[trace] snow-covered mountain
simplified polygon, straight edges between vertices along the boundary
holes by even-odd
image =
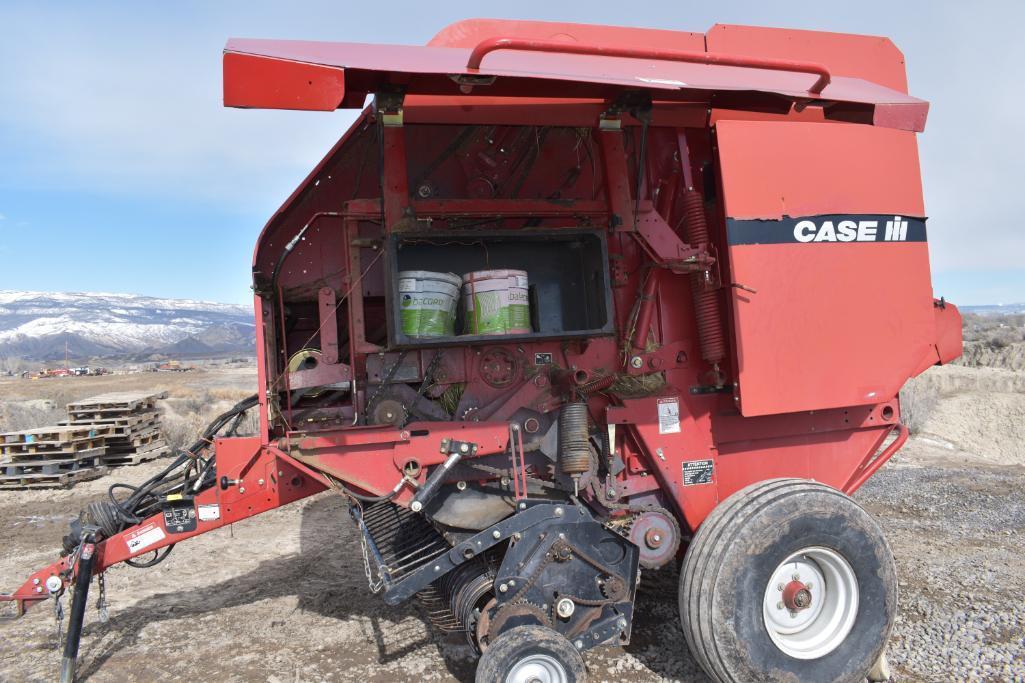
[[[18,357],[37,360],[64,359],[65,343],[72,358],[159,354],[182,356],[197,356],[205,354],[251,352],[254,347],[254,326],[252,309],[244,306],[178,299],[166,299],[126,294],[94,293],[55,293],[0,290],[0,357]]]

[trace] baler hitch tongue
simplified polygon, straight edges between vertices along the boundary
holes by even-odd
[[[26,611],[25,602],[11,594],[0,594],[0,623],[5,622],[13,621],[24,615]]]

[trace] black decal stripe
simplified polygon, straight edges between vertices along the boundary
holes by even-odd
[[[900,216],[900,220],[907,223],[906,233],[903,239],[887,239],[887,223],[896,219],[894,214],[883,215],[849,214],[834,214],[802,217],[785,217],[780,220],[744,220],[727,218],[728,245],[801,243],[814,244],[851,244],[860,242],[927,242],[925,219],[920,217]],[[837,236],[837,240],[803,242],[795,237],[795,227],[802,221],[814,222],[816,234],[825,223],[830,221]],[[874,234],[871,239],[845,239],[841,240],[837,228],[841,221],[852,221],[857,224],[863,221],[875,221],[877,226]],[[812,230],[803,230],[802,234],[810,234]]]

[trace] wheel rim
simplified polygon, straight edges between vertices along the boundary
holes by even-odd
[[[851,632],[858,611],[859,595],[858,581],[849,562],[835,551],[822,547],[808,547],[792,554],[774,570],[766,587],[763,604],[763,615],[766,629],[774,644],[787,655],[799,659],[817,659],[835,650]]]
[[[568,683],[568,678],[565,667],[553,657],[543,654],[535,654],[524,658],[514,665],[505,678],[505,683]]]

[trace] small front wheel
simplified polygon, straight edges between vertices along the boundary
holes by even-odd
[[[517,627],[503,633],[484,651],[476,670],[476,683],[583,683],[586,679],[586,672],[582,656],[566,638],[551,629],[541,626],[528,625]]]

